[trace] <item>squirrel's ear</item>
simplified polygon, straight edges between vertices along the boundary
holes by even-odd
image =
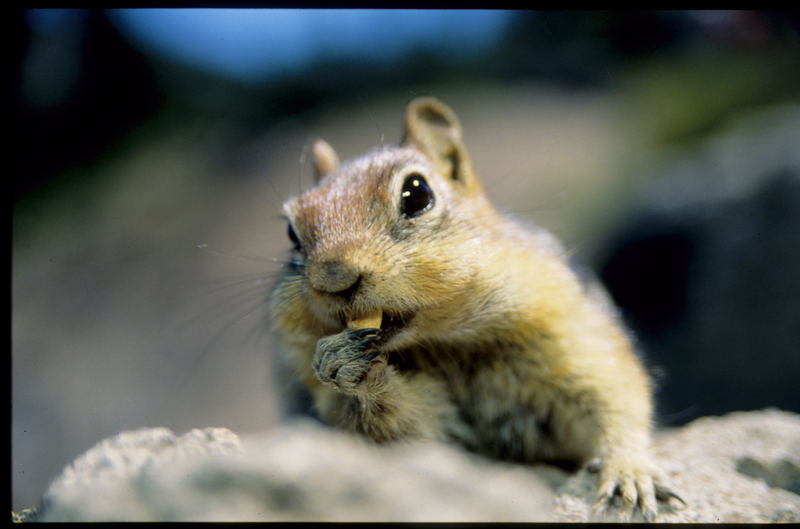
[[[454,112],[439,100],[431,97],[422,97],[412,100],[406,108],[405,121],[405,131],[403,143],[411,143],[429,155],[444,173],[450,175],[453,180],[460,181],[469,187],[477,184],[477,179],[473,172],[471,163],[462,139],[462,131],[460,123]]]
[[[321,139],[316,139],[312,146],[312,153],[315,175],[317,181],[326,174],[335,170],[339,167],[339,159],[337,154],[333,148],[325,141]]]

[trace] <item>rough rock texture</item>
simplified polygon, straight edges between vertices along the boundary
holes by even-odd
[[[173,520],[486,521],[582,521],[590,519],[595,476],[584,471],[571,475],[547,465],[524,466],[490,461],[438,442],[376,446],[309,421],[296,421],[262,436],[240,439],[227,429],[194,430],[178,438],[167,429],[149,429],[123,433],[100,443],[64,469],[43,496],[41,506],[34,512],[22,513],[22,518],[44,521]],[[659,434],[654,447],[657,459],[689,506],[665,505],[656,521],[741,522],[800,521],[800,415],[768,410],[699,419],[683,428]]]
[[[707,417],[698,419],[681,428],[658,434],[654,447],[655,458],[669,478],[674,490],[688,503],[687,508],[670,509],[657,517],[656,521],[671,522],[723,522],[727,523],[786,522],[800,522],[800,415],[776,410],[766,410],[759,412],[736,412],[720,417]],[[558,492],[554,517],[562,521],[585,521],[589,519],[594,483],[591,475],[582,472],[566,482]]]

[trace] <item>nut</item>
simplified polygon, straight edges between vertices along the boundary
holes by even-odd
[[[376,328],[380,328],[382,320],[383,314],[381,309],[376,309],[375,311],[360,318],[357,318],[347,321],[347,327],[353,329]]]

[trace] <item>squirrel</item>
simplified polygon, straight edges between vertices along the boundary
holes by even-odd
[[[273,326],[288,365],[311,394],[315,411],[325,423],[383,442],[417,437],[454,441],[473,451],[503,460],[570,462],[599,475],[595,513],[603,516],[614,495],[622,496],[621,518],[629,519],[636,508],[650,522],[658,515],[658,501],[683,500],[667,486],[664,475],[648,455],[652,423],[651,381],[632,347],[631,339],[599,283],[585,283],[567,263],[566,251],[553,235],[538,226],[524,226],[502,214],[489,202],[463,143],[461,124],[452,109],[433,97],[418,97],[406,106],[404,138],[398,147],[383,147],[343,165],[329,143],[318,139],[311,146],[316,186],[286,201],[283,208],[293,249],[268,300]]]

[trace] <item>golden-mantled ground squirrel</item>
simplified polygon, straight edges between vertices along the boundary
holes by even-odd
[[[275,329],[290,365],[311,393],[316,411],[329,424],[363,434],[379,442],[418,437],[455,440],[476,451],[507,460],[588,463],[599,475],[597,510],[601,513],[616,492],[623,500],[622,517],[629,517],[636,506],[651,521],[658,511],[657,501],[675,497],[648,454],[652,411],[650,383],[616,314],[597,285],[585,286],[567,264],[563,248],[546,230],[523,226],[501,215],[488,201],[465,148],[459,120],[449,108],[434,98],[417,98],[406,107],[404,140],[399,147],[386,147],[341,166],[334,150],[321,139],[312,146],[317,185],[283,204],[293,247],[290,260],[269,299]]]

